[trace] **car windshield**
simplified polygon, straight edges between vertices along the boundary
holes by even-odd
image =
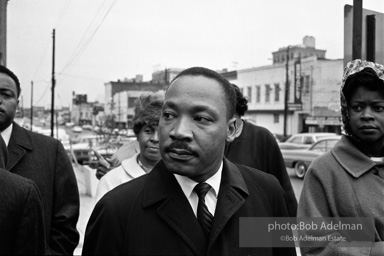
[[[329,140],[324,140],[319,142],[313,146],[312,150],[315,151],[326,152],[330,150],[337,142],[339,140],[335,139],[331,139]]]

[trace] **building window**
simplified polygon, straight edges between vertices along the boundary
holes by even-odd
[[[280,86],[277,82],[275,85],[274,83],[275,91],[275,102],[279,102],[280,100],[280,89],[281,91]]]
[[[303,78],[304,82],[303,80],[303,84],[304,88],[303,89],[304,95],[309,94],[310,90],[310,77],[309,75],[305,75]]]
[[[280,115],[278,114],[273,114],[273,122],[275,123],[279,123],[279,119]]]
[[[265,87],[265,102],[270,102],[270,93],[271,89],[269,84],[266,84]]]
[[[128,97],[128,108],[133,108],[135,105],[135,101],[139,98],[135,97]]]
[[[260,102],[260,94],[261,94],[260,90],[260,86],[256,86],[256,102]]]
[[[252,87],[250,86],[248,87],[247,88],[247,98],[249,103],[253,102],[252,101]]]

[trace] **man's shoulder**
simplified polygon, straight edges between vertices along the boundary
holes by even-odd
[[[273,138],[274,137],[271,131],[270,131],[266,128],[265,127],[256,125],[249,122],[244,121],[246,129],[247,132],[252,134],[255,136],[261,136],[269,138],[269,137]]]
[[[242,175],[245,182],[249,184],[255,185],[263,189],[271,190],[277,188],[281,188],[280,184],[275,176],[274,176],[270,174],[251,167],[239,164],[232,163],[239,169],[239,170]]]
[[[19,175],[15,174],[3,169],[0,169],[0,187],[3,194],[6,190],[13,191],[12,194],[21,194],[26,195],[28,194],[30,190],[35,189],[36,187],[35,183],[31,180],[23,177]]]
[[[31,141],[32,143],[37,142],[50,144],[54,144],[58,142],[59,141],[55,138],[45,135],[41,134],[31,131],[19,126],[14,124],[14,128],[12,132],[11,138],[14,137],[24,138],[28,137]]]
[[[139,177],[138,177],[127,182],[121,184],[110,191],[99,201],[116,201],[114,202],[122,201],[127,202],[136,198],[139,194],[143,192],[143,189],[148,175],[143,175]]]

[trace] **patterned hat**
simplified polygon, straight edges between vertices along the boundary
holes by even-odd
[[[349,136],[352,136],[351,130],[349,126],[349,117],[347,103],[343,90],[347,79],[350,76],[361,71],[366,68],[370,68],[374,70],[374,71],[377,75],[379,79],[384,80],[384,67],[383,65],[367,61],[358,59],[352,61],[347,63],[346,68],[345,66],[344,71],[340,93],[341,111],[343,124],[342,129],[345,134]]]

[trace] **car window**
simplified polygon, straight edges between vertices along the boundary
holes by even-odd
[[[339,141],[337,140],[327,140],[326,143],[327,141],[326,150],[328,151]]]
[[[299,137],[291,138],[293,139],[289,142],[293,143],[296,143],[301,144],[302,142],[302,137],[298,136]]]
[[[315,145],[314,146],[312,149],[314,151],[316,151],[325,152],[326,150],[327,143],[326,142],[328,141],[321,141],[319,142]]]
[[[330,150],[337,142],[339,140],[330,139],[332,140],[325,140],[321,141],[314,145],[312,149],[313,151],[326,152]]]
[[[304,144],[313,144],[314,141],[313,141],[312,137],[308,136],[305,136],[304,139]]]

